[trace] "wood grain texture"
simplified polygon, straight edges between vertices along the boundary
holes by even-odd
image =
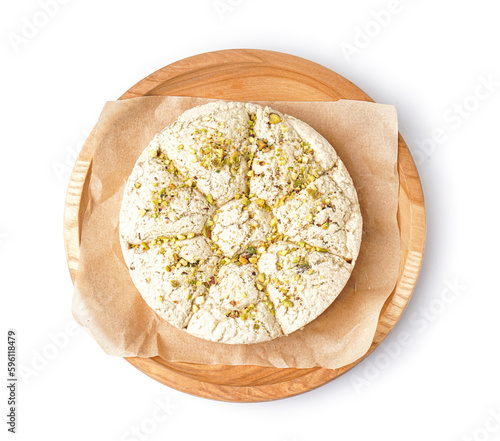
[[[374,101],[351,82],[331,70],[310,61],[286,54],[259,50],[227,50],[202,54],[179,61],[154,72],[127,91],[120,99],[154,95],[189,96],[244,101],[332,101],[342,99]],[[333,371],[321,368],[301,369],[285,369],[251,366],[207,365],[166,361],[160,357],[146,358],[126,358],[131,364],[157,381],[181,391],[206,398],[237,402],[267,401],[293,396],[316,388],[340,376],[362,360]],[[400,178],[398,220],[401,238],[401,260],[398,280],[394,290],[383,306],[374,339],[367,356],[383,341],[401,316],[414,290],[422,264],[425,243],[426,223],[423,194],[417,170],[403,137],[399,136],[398,169]],[[92,161],[92,147],[94,132],[92,132],[82,149],[70,179],[64,215],[64,231],[67,260],[71,276],[74,280],[78,266],[79,248],[83,215],[89,203],[88,190]]]

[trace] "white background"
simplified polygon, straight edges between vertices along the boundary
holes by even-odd
[[[319,439],[500,440],[500,304],[498,248],[500,74],[498,1],[418,0],[299,1],[203,0],[195,1],[59,0],[44,12],[41,0],[3,1],[0,14],[1,87],[0,208],[1,327],[4,338],[0,379],[6,374],[6,330],[17,329],[20,374],[17,440],[102,440],[269,439],[285,441]],[[369,358],[341,378],[301,396],[268,403],[234,404],[207,400],[184,394],[155,382],[120,358],[108,357],[86,333],[72,330],[71,302],[72,284],[65,263],[62,222],[64,200],[69,174],[82,141],[94,125],[106,100],[113,100],[146,75],[167,64],[198,53],[229,48],[260,48],[290,53],[318,62],[353,81],[377,101],[397,106],[400,129],[418,163],[425,194],[428,219],[428,243],[420,281],[405,314],[388,338]],[[2,413],[1,440],[6,433],[6,413]],[[2,409],[6,409],[6,389],[2,382]]]

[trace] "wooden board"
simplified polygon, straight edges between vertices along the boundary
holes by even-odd
[[[343,99],[373,101],[361,89],[331,70],[307,60],[282,53],[258,50],[228,50],[202,54],[176,62],[153,73],[128,90],[120,99],[156,95],[189,96],[244,101],[268,100],[311,101],[329,101]],[[302,369],[285,369],[250,366],[207,365],[169,362],[158,357],[150,358],[126,358],[132,365],[156,380],[175,389],[202,397],[233,402],[251,402],[273,400],[293,396],[316,388],[342,375],[359,362],[334,370],[320,368]],[[398,280],[395,288],[383,307],[374,339],[368,354],[379,345],[395,325],[406,307],[416,284],[423,258],[426,224],[423,194],[417,170],[403,138],[399,135],[399,150],[398,167],[400,178],[398,220],[401,238],[401,262]],[[67,259],[71,276],[74,280],[78,265],[80,239],[83,215],[88,203],[88,186],[91,170],[93,133],[91,133],[79,156],[70,179],[64,215],[64,229]]]

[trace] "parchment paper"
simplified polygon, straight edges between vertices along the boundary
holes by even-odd
[[[167,360],[209,364],[238,364],[306,368],[317,366],[334,369],[351,363],[363,356],[371,345],[382,306],[394,288],[398,273],[400,255],[399,234],[396,216],[398,201],[397,146],[398,131],[396,111],[392,106],[356,101],[320,102],[255,102],[294,116],[310,124],[333,145],[352,176],[358,193],[363,219],[363,233],[360,254],[349,282],[334,303],[319,317],[301,330],[269,342],[247,345],[231,345],[209,342],[177,329],[162,319],[146,304],[133,284],[120,249],[118,221],[124,186],[137,158],[156,133],[174,121],[186,109],[212,101],[207,99],[183,97],[144,97],[106,103],[96,129],[90,192],[90,202],[84,217],[79,261],[72,306],[74,317],[95,339],[106,353],[117,356],[151,357],[159,355]]]

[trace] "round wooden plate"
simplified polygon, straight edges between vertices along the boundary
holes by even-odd
[[[120,99],[155,95],[190,96],[242,101],[332,101],[342,99],[374,101],[359,88],[338,74],[313,62],[286,54],[260,50],[226,50],[198,55],[176,62],[153,73],[128,90]],[[208,365],[169,362],[159,357],[149,358],[127,358],[128,362],[157,381],[181,391],[207,398],[237,402],[251,402],[273,400],[288,397],[309,391],[338,377],[353,367],[361,360],[336,370],[319,368],[303,369],[285,369],[251,366]],[[382,309],[373,343],[367,355],[379,345],[398,321],[412,294],[421,267],[425,242],[426,221],[423,194],[417,170],[404,140],[399,135],[399,151],[398,166],[400,181],[398,220],[401,238],[401,259],[399,276],[395,288]],[[78,265],[80,239],[83,215],[88,203],[88,187],[92,162],[92,144],[94,133],[91,133],[78,158],[71,176],[66,201],[64,220],[65,243],[68,265],[73,281]]]

